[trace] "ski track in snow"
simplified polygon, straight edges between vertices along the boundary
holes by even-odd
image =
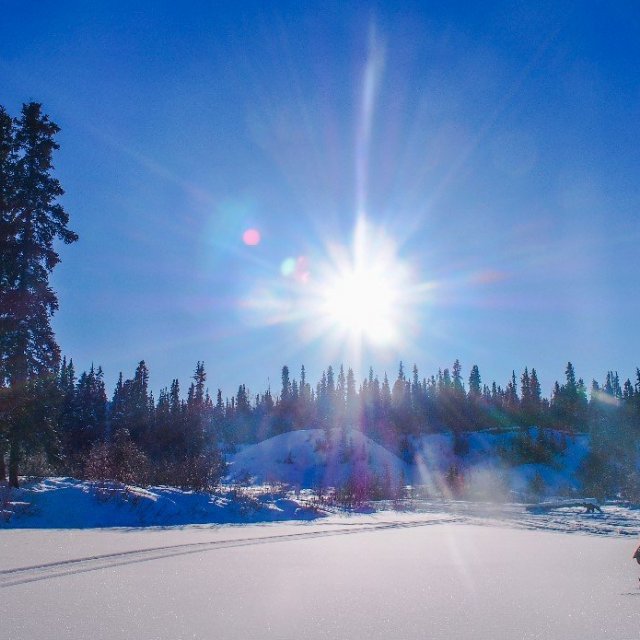
[[[451,516],[428,520],[379,522],[373,523],[345,523],[341,527],[329,530],[223,540],[164,546],[92,556],[0,571],[0,589],[17,585],[93,571],[172,557],[212,551],[220,549],[310,539],[331,536],[347,535],[385,530],[427,526],[460,522],[462,519]]]
[[[636,536],[640,533],[637,520],[629,516],[628,509],[611,507],[603,514],[587,515],[574,508],[559,509],[552,513],[534,515],[527,513],[523,505],[496,505],[461,502],[438,503],[420,502],[415,514],[419,519],[401,519],[361,522],[314,522],[314,531],[266,536],[254,536],[156,547],[90,556],[4,570],[0,570],[0,588],[126,565],[229,548],[377,531],[444,524],[464,524],[589,535],[622,537]],[[325,530],[316,530],[323,527],[332,527]]]

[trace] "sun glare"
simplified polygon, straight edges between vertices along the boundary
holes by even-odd
[[[407,281],[407,271],[395,254],[394,247],[388,238],[379,233],[373,233],[362,218],[356,226],[353,246],[348,254],[336,257],[328,270],[319,278],[317,291],[318,301],[318,312],[321,319],[330,332],[354,342],[366,342],[373,345],[388,346],[398,341],[402,323],[402,310],[406,303]]]
[[[410,343],[415,332],[419,307],[425,299],[426,285],[417,284],[408,263],[399,256],[397,246],[383,228],[370,225],[361,214],[355,225],[352,242],[347,244],[333,240],[324,242],[320,253],[309,256],[287,257],[279,265],[276,279],[270,278],[256,282],[243,301],[247,322],[256,325],[297,324],[299,331],[297,337],[306,343],[316,342],[332,354],[340,353],[351,362],[357,362],[367,347],[387,351],[403,348]]]
[[[331,322],[335,323],[339,328],[357,338],[364,338],[373,343],[385,344],[391,342],[394,336],[394,325],[393,318],[396,301],[393,285],[384,274],[373,269],[341,274],[334,281],[327,283],[324,293],[324,312]]]

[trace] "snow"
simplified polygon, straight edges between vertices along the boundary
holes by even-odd
[[[637,541],[611,535],[573,535],[521,528],[496,521],[490,527],[471,523],[469,515],[382,512],[370,515],[334,516],[322,521],[235,526],[91,530],[0,530],[0,547],[12,551],[0,555],[0,587],[2,591],[2,638],[124,639],[289,638],[445,639],[558,638],[569,639],[636,638],[640,618],[637,564],[630,559]],[[48,562],[48,566],[18,569]]]
[[[505,466],[498,452],[518,431],[469,433],[463,455],[455,456],[453,434],[429,435],[413,441],[416,464],[411,465],[357,431],[331,433],[331,446],[322,445],[324,431],[308,430],[284,434],[258,444],[244,447],[230,458],[229,480],[251,480],[254,484],[245,487],[225,485],[212,493],[184,491],[168,487],[143,488],[110,483],[99,485],[67,478],[46,478],[25,483],[20,490],[0,494],[0,614],[0,637],[20,640],[34,637],[75,639],[290,638],[419,639],[472,638],[476,640],[557,638],[587,640],[636,638],[640,622],[638,566],[631,558],[640,536],[640,509],[620,502],[604,503],[601,512],[587,513],[574,473],[589,449],[585,437],[569,438],[565,452],[546,464]],[[346,511],[317,502],[309,487],[339,485],[356,472],[418,482],[405,501],[371,503],[362,512]],[[459,466],[466,478],[496,500],[454,501],[443,491],[430,493],[421,485],[441,490],[443,476],[452,464]],[[550,496],[537,505],[508,501],[538,473],[549,490],[573,488],[570,498]]]
[[[12,492],[3,509],[4,517],[0,522],[0,527],[25,528],[73,528],[106,527],[167,526],[206,523],[222,523],[309,519],[317,517],[317,511],[302,500],[271,487],[258,487],[251,489],[222,488],[215,493],[184,491],[170,487],[157,487],[143,488],[112,483],[100,485],[68,478],[47,478],[25,483],[21,489]]]
[[[569,436],[558,431],[546,430],[553,438],[566,440],[566,451],[555,454],[547,464],[508,464],[499,452],[509,447],[516,436],[526,433],[535,441],[539,429],[534,427],[524,430],[519,428],[470,432],[460,436],[466,451],[456,456],[453,433],[439,433],[410,438],[413,453],[411,464],[407,464],[400,456],[370,439],[356,429],[349,429],[343,434],[339,429],[331,430],[328,448],[322,445],[327,441],[326,433],[320,429],[298,430],[282,434],[253,445],[245,446],[229,459],[230,469],[227,478],[229,482],[245,481],[259,484],[276,482],[309,488],[343,485],[350,476],[365,473],[380,478],[388,474],[393,485],[403,481],[423,486],[433,493],[446,492],[444,477],[452,467],[458,468],[465,478],[467,486],[473,486],[477,497],[491,497],[505,499],[510,493],[527,494],[535,477],[540,476],[547,494],[568,493],[581,489],[576,473],[589,450],[587,435]]]
[[[475,502],[440,499],[409,499],[399,503],[379,502],[369,514],[311,507],[309,491],[296,492],[264,486],[235,489],[227,487],[214,494],[187,492],[165,487],[136,488],[113,484],[100,487],[68,478],[49,478],[33,482],[5,497],[5,507],[19,509],[0,529],[1,637],[19,640],[37,637],[75,639],[194,639],[310,638],[423,639],[473,638],[477,640],[557,638],[587,640],[636,638],[640,621],[638,577],[640,568],[631,558],[640,534],[640,510],[621,503],[604,503],[602,513],[586,513],[581,499],[556,499],[531,512],[526,504]]]
[[[215,493],[184,491],[168,487],[143,488],[113,484],[101,486],[68,478],[47,478],[25,483],[22,488],[11,493],[4,507],[11,517],[0,521],[0,531],[15,529],[83,529],[117,527],[169,527],[193,525],[219,525],[320,520],[327,524],[352,516],[355,512],[318,502],[314,493],[309,490],[298,491],[270,485],[246,487],[220,487]],[[610,536],[640,535],[640,509],[621,503],[605,503],[601,512],[586,514],[584,504],[594,500],[589,498],[548,500],[537,504],[478,502],[444,499],[411,498],[401,501],[381,501],[364,504],[358,512],[373,515],[395,509],[395,518],[449,518],[458,522],[568,532],[580,532]]]
[[[364,472],[382,478],[387,472],[393,482],[397,483],[411,474],[408,466],[398,457],[357,430],[351,429],[344,433],[338,429],[332,430],[328,438],[323,429],[309,429],[288,432],[268,439],[257,444],[244,447],[235,455],[231,457],[228,481],[250,479],[257,484],[279,482],[307,488],[336,486],[344,484],[352,473]]]

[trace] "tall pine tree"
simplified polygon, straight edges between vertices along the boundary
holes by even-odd
[[[36,403],[47,406],[53,402],[51,395],[61,354],[49,321],[58,307],[57,297],[49,284],[49,275],[60,260],[53,243],[57,239],[67,244],[77,240],[77,235],[68,228],[68,215],[57,199],[64,193],[61,185],[53,175],[52,153],[59,147],[54,138],[60,128],[44,114],[39,103],[24,104],[20,117],[10,122],[4,109],[0,109],[0,288],[0,375],[3,391],[0,411],[1,457],[9,450],[9,478],[11,486],[17,486],[20,461],[27,451],[37,446],[51,446],[54,415],[45,415],[44,421],[36,420],[29,409]]]

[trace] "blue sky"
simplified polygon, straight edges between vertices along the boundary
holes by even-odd
[[[640,237],[640,9],[632,2],[521,3],[169,2],[3,2],[0,30],[0,103],[15,115],[24,101],[37,100],[62,128],[55,165],[78,244],[61,248],[62,262],[52,277],[61,302],[53,323],[61,348],[81,368],[102,364],[110,390],[120,370],[129,377],[140,358],[148,361],[154,390],[178,377],[185,387],[198,359],[206,362],[210,387],[231,394],[244,382],[254,394],[277,384],[284,363],[296,374],[303,362],[313,383],[327,365],[353,365],[361,376],[370,366],[395,378],[399,359],[428,375],[460,358],[465,376],[476,362],[485,382],[506,383],[512,368],[537,367],[546,395],[570,359],[587,382],[613,368],[632,378],[640,360],[638,248]],[[309,286],[323,287],[329,271],[343,278],[358,215],[364,216],[373,239],[363,262],[384,271],[397,292],[394,338],[381,344],[366,335],[357,343],[341,318],[308,302]],[[261,233],[257,246],[242,242],[247,228]]]

